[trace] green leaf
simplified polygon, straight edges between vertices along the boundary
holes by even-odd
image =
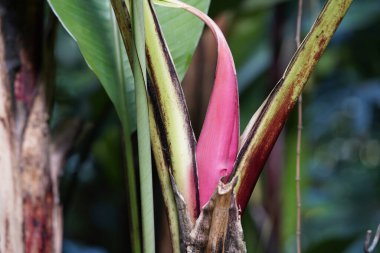
[[[89,66],[99,79],[113,103],[119,116],[122,119],[128,114],[130,118],[131,130],[135,130],[135,109],[133,79],[126,55],[125,50],[119,48],[118,36],[115,36],[115,26],[113,19],[109,1],[90,0],[84,1],[67,0],[63,1],[59,0],[48,0],[53,10],[64,27],[77,42],[81,52]]]
[[[132,147],[130,136],[135,127],[135,109],[133,81],[129,63],[126,54],[109,1],[99,1],[95,0],[81,1],[69,0],[65,1],[53,0],[48,0],[53,10],[63,25],[70,34],[77,42],[81,52],[85,59],[88,65],[97,76],[114,105],[122,123],[126,155],[128,182],[128,191],[131,210],[132,237],[132,248],[134,252],[141,252],[137,197],[134,169]]]

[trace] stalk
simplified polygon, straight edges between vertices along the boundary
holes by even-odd
[[[135,169],[134,162],[134,158],[132,148],[130,122],[128,114],[122,114],[124,115],[119,115],[122,123],[124,144],[125,144],[126,173],[128,184],[127,192],[129,199],[129,203],[131,210],[130,222],[131,222],[132,231],[131,235],[132,249],[135,252],[141,252],[141,244],[139,214],[139,207],[138,202]],[[121,43],[119,33],[117,30],[116,21],[115,23],[114,30],[115,42],[117,43],[116,47],[115,57],[118,61],[117,66],[122,66],[123,61],[122,57],[121,50],[123,50],[122,41]],[[119,76],[119,80],[125,80],[123,69],[118,70]],[[124,87],[120,84],[120,92],[121,96],[125,96],[125,91]],[[124,97],[121,101],[126,101]],[[125,108],[128,105],[124,104]]]
[[[277,138],[291,110],[295,104],[305,85],[314,67],[320,58],[341,21],[353,0],[329,0],[324,7],[309,33],[304,40],[296,52],[281,79],[272,91],[260,109],[258,114],[254,115],[255,119],[249,125],[250,128],[245,131],[243,142],[236,161],[234,175],[238,175],[238,181],[235,190],[238,204],[241,210],[244,210],[264,165]]]
[[[146,86],[146,72],[145,49],[145,36],[144,27],[143,2],[139,0],[132,0],[132,24],[133,40],[134,44],[133,49],[133,60],[132,71],[134,74],[135,83],[137,126],[138,148],[140,182],[142,230],[142,237],[143,253],[155,253],[155,239],[154,212],[153,189],[152,170],[151,145],[150,140],[149,117],[147,97]]]
[[[157,136],[159,140],[152,141],[156,160],[164,161],[164,164],[158,164],[158,166],[169,171],[173,175],[179,190],[185,201],[190,217],[194,222],[199,213],[199,200],[197,171],[195,157],[195,139],[191,125],[184,95],[176,73],[173,61],[170,55],[154,10],[150,2],[146,0],[144,6],[145,29],[146,35],[146,49],[148,72],[152,82],[148,84],[148,90],[154,119],[157,130]],[[165,156],[157,159],[156,153]],[[162,151],[156,151],[159,147]]]
[[[146,76],[145,53],[145,37],[144,30],[140,28],[143,26],[142,5],[141,1],[134,1],[131,3],[132,15],[132,23],[127,9],[123,7],[122,2],[117,0],[111,0],[112,6],[114,10],[122,37],[131,66],[135,84],[137,125],[139,166],[140,176],[141,210],[142,208],[142,234],[143,238],[142,242],[143,252],[155,252],[154,214],[153,199],[153,193],[152,170],[150,144],[149,121],[149,116],[146,89]],[[128,26],[132,26],[132,33],[131,33]]]
[[[300,171],[301,149],[302,127],[302,92],[298,99],[298,119],[297,136],[296,159],[296,190],[297,212],[296,233],[296,237],[297,253],[301,253],[301,189],[300,182],[301,178]],[[300,40],[301,34],[302,10],[303,0],[298,0],[298,10],[297,14],[296,33],[296,38],[295,38],[297,49],[301,44]]]

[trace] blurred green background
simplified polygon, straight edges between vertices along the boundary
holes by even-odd
[[[380,1],[366,0],[357,1],[353,4],[316,68],[304,92],[302,151],[302,247],[304,253],[321,252],[361,252],[367,229],[375,229],[380,222]],[[64,212],[64,253],[103,253],[130,252],[128,211],[123,158],[123,147],[120,124],[112,105],[93,73],[89,70],[75,43],[63,28],[59,26],[55,56],[57,61],[55,102],[51,128],[55,129],[64,122],[74,118],[80,120],[82,127],[81,133],[69,157],[61,178],[61,196]],[[273,0],[213,0],[209,13],[220,25],[227,37],[236,63],[239,81],[242,131],[250,118],[280,77],[295,50],[295,33],[297,9],[297,1]],[[295,252],[296,203],[295,174],[297,115],[294,110],[271,156],[242,219],[248,251],[258,253]],[[207,100],[207,92],[212,84],[215,51],[212,37],[206,30],[189,71],[183,83],[195,131],[199,133]],[[167,252],[167,238],[160,194],[156,177],[155,192],[157,242],[162,252]],[[326,1],[304,0],[302,31],[304,37]]]

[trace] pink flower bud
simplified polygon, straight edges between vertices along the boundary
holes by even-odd
[[[214,21],[205,14],[198,10],[190,6],[180,3],[182,8],[186,9],[200,18],[207,24],[213,33],[217,41],[218,55],[214,86],[212,92],[205,119],[196,149],[196,157],[198,168],[199,191],[200,197],[200,207],[204,206],[209,200],[221,179],[227,180],[231,173],[235,162],[238,150],[239,134],[239,105],[236,72],[232,55],[227,43],[221,31]]]

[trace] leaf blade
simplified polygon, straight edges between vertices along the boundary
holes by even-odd
[[[128,176],[128,190],[131,210],[132,238],[132,248],[134,252],[141,252],[141,246],[138,209],[133,159],[132,146],[130,137],[135,128],[135,107],[133,81],[129,64],[124,47],[122,45],[120,36],[118,32],[115,20],[109,1],[99,1],[93,0],[85,1],[68,1],[48,0],[51,7],[65,28],[76,41],[85,60],[90,68],[97,76],[114,105],[122,124],[124,142],[126,146],[125,152],[126,156],[126,172]]]
[[[124,64],[122,69],[125,74],[125,80],[128,85],[126,86],[128,97],[127,106],[124,106],[125,101],[120,96],[126,92],[120,93],[120,90],[125,90],[124,86],[120,85],[123,81],[120,77],[117,54],[117,42],[114,36],[114,27],[113,18],[110,11],[110,5],[108,1],[98,1],[94,0],[86,1],[70,1],[48,0],[52,9],[70,35],[75,39],[86,62],[92,71],[96,74],[113,103],[118,114],[121,117],[127,113],[132,116],[131,122],[134,122],[135,115],[134,98],[133,78],[131,72],[128,62],[125,64],[126,57],[122,56]],[[135,129],[133,123],[131,131]]]

